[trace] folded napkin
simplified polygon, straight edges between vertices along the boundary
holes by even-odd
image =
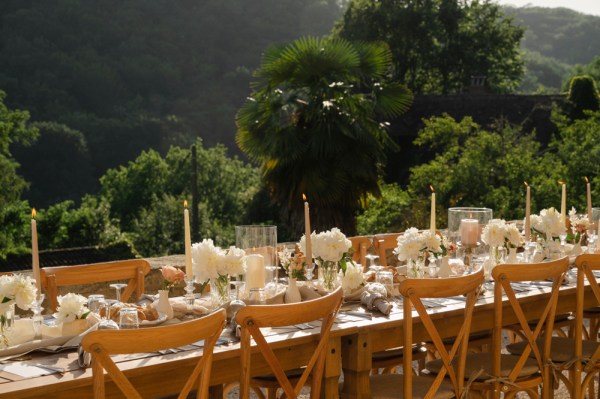
[[[170,302],[173,309],[174,318],[181,319],[187,314],[187,304],[184,297],[177,297],[175,298],[169,298],[169,302]],[[197,316],[201,316],[209,313],[209,309],[204,306],[196,299],[192,307],[192,311],[193,315]]]
[[[387,316],[390,314],[392,308],[392,304],[388,302],[386,298],[382,294],[378,293],[372,293],[365,290],[361,295],[361,303],[369,310],[378,311]]]

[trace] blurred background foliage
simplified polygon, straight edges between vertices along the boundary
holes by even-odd
[[[249,86],[267,48],[292,42],[299,37],[339,35],[358,37],[372,27],[361,22],[388,26],[377,20],[354,21],[349,11],[376,4],[365,0],[239,0],[177,1],[112,0],[77,2],[66,0],[5,0],[0,3],[0,245],[0,258],[29,251],[31,207],[37,207],[41,249],[128,243],[143,257],[183,252],[183,199],[191,200],[191,144],[198,147],[199,236],[214,238],[220,246],[234,243],[234,225],[248,223],[277,223],[281,241],[298,240],[297,232],[281,220],[282,210],[261,178],[261,170],[247,161],[235,144],[235,115],[251,92]],[[486,27],[496,23],[505,32],[489,43],[508,50],[504,66],[500,55],[492,71],[485,71],[500,92],[528,94],[566,93],[569,99],[564,109],[556,108],[551,119],[557,129],[550,142],[540,142],[534,134],[523,134],[521,128],[499,119],[494,126],[479,127],[469,116],[456,120],[446,115],[428,118],[414,143],[429,161],[412,165],[407,179],[394,182],[379,174],[380,197],[368,196],[355,216],[358,233],[367,234],[426,226],[429,215],[429,183],[437,189],[439,226],[444,226],[447,206],[484,205],[493,208],[495,217],[521,219],[524,200],[524,180],[532,186],[533,211],[559,204],[558,180],[567,180],[568,205],[585,210],[585,175],[591,180],[594,201],[600,200],[600,114],[594,106],[600,72],[599,18],[564,9],[495,7],[486,0],[469,2],[470,10],[460,8],[458,0],[436,0],[429,3],[439,8],[419,9],[415,0],[398,0],[392,3],[409,5],[420,19],[444,11],[447,18],[430,18],[431,28],[420,51],[430,55],[413,73],[427,93],[460,92],[466,78],[447,70],[433,76],[430,71],[439,71],[440,48],[431,47],[437,33],[464,55],[466,33],[477,28],[471,15],[489,16]],[[571,82],[584,74],[588,79],[588,100],[581,100]],[[452,60],[482,66],[477,60],[457,57]],[[339,162],[350,170],[354,160],[341,158]],[[346,21],[356,22],[356,32]],[[379,16],[374,8],[368,15]]]

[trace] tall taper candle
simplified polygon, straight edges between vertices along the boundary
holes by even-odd
[[[591,191],[591,187],[589,182],[587,176],[585,177],[587,189],[587,207],[588,221],[593,224],[592,215],[592,206]]]
[[[187,207],[187,200],[184,200],[184,234],[185,256],[185,265],[186,275],[190,280],[193,276],[192,265],[191,242],[191,238],[189,218],[189,211]]]
[[[309,205],[306,197],[303,193],[304,205],[305,229],[305,233],[306,253],[305,255],[306,261],[312,263],[313,258],[312,257],[311,229],[310,222]]]
[[[435,206],[436,208],[436,199],[435,192],[432,186],[430,184],[430,188],[432,192],[431,196],[431,200],[430,221],[430,228],[431,232],[435,234],[436,232],[436,211]]]
[[[37,234],[36,211],[33,207],[32,212],[31,228],[32,236],[32,261],[33,277],[35,280],[37,291],[37,299],[39,300],[41,293],[41,286],[40,273],[39,258],[38,241]]]
[[[526,189],[526,200],[525,221],[525,241],[528,242],[530,241],[531,228],[530,227],[531,218],[530,213],[530,186],[525,181]]]
[[[561,182],[562,186],[561,208],[561,221],[566,227],[566,184],[563,182]]]

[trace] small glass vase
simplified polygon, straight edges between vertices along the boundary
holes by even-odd
[[[412,278],[423,278],[424,274],[424,259],[423,257],[419,257],[416,259],[409,259],[407,266],[407,277]]]
[[[224,305],[230,301],[230,282],[229,275],[220,275],[215,279],[210,279],[210,292],[213,308],[216,308]]]
[[[333,291],[337,288],[339,284],[338,277],[338,262],[326,261],[321,261],[319,267],[319,279],[322,286],[325,291],[329,292]]]
[[[490,259],[493,259],[496,265],[502,264],[505,263],[506,259],[506,248],[503,246],[494,246],[490,247]]]
[[[14,325],[15,315],[15,303],[8,305],[0,305],[0,349],[4,348],[9,347],[8,334]]]

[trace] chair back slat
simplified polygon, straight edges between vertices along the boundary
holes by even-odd
[[[104,369],[126,398],[141,398],[140,394],[126,376],[115,363],[110,355],[152,352],[186,345],[205,339],[202,355],[177,398],[186,398],[192,389],[197,389],[200,398],[208,398],[209,379],[212,365],[212,355],[214,347],[225,324],[226,316],[226,311],[222,309],[202,318],[173,325],[145,329],[123,330],[98,330],[90,332],[83,337],[81,345],[83,349],[92,354],[92,364],[94,391],[94,399],[103,399],[105,394],[104,381]]]
[[[384,266],[388,266],[387,255],[387,251],[396,247],[397,245],[397,237],[403,233],[387,233],[385,234],[380,234],[374,235],[373,240],[373,245],[376,251],[379,256],[380,265]]]
[[[297,398],[302,388],[312,373],[311,384],[311,398],[316,398],[319,394],[330,331],[343,298],[341,287],[330,294],[318,299],[299,303],[278,305],[251,305],[240,309],[236,315],[236,321],[241,327],[241,363],[240,398],[248,398],[250,389],[251,359],[250,353],[251,349],[250,338],[253,338],[287,397],[291,399]],[[265,338],[260,329],[266,327],[276,327],[307,323],[318,319],[322,319],[319,341],[302,374],[294,387],[286,374],[279,360]]]
[[[461,397],[464,384],[464,369],[473,310],[476,302],[478,293],[484,278],[482,268],[472,274],[464,276],[441,279],[407,279],[400,284],[400,292],[404,299],[403,309],[404,315],[403,331],[404,335],[404,347],[409,349],[412,345],[412,331],[413,325],[412,310],[413,306],[430,337],[442,361],[442,366],[424,397],[433,397],[441,385],[445,376],[448,375],[454,388],[456,397]],[[459,295],[466,295],[464,318],[453,345],[448,349],[442,340],[440,333],[422,302],[421,298],[439,298]],[[408,350],[404,354],[404,397],[409,398],[413,396],[412,389],[412,360],[412,351]]]
[[[146,260],[140,259],[128,260],[69,266],[45,267],[40,270],[41,285],[46,292],[49,305],[48,308],[55,312],[58,305],[58,287],[85,284],[123,280],[128,280],[128,285],[122,293],[121,298],[123,302],[127,302],[135,292],[135,300],[137,301],[144,292],[144,278],[150,271],[150,265]]]
[[[352,255],[352,260],[362,265],[366,272],[366,256],[369,249],[372,245],[372,240],[370,237],[362,236],[349,237],[350,242],[351,240],[353,251],[354,251]]]
[[[516,386],[516,382],[532,352],[540,371],[547,372],[547,366],[544,359],[548,359],[550,355],[550,348],[558,298],[560,286],[568,269],[569,259],[565,257],[554,261],[527,265],[519,264],[502,264],[495,267],[492,271],[492,276],[495,282],[494,291],[494,323],[492,347],[493,358],[492,369],[492,379],[496,379],[496,390],[500,391],[500,384],[512,384]],[[507,378],[501,376],[501,336],[504,323],[502,316],[504,303],[503,298],[504,292],[507,296],[509,306],[517,319],[526,344],[516,363],[510,371]],[[526,317],[521,303],[517,297],[511,283],[516,282],[539,281],[552,280],[553,284],[548,300],[542,311],[533,329]],[[541,350],[538,344],[538,340],[543,337],[543,342]],[[551,332],[545,335],[546,331]]]

